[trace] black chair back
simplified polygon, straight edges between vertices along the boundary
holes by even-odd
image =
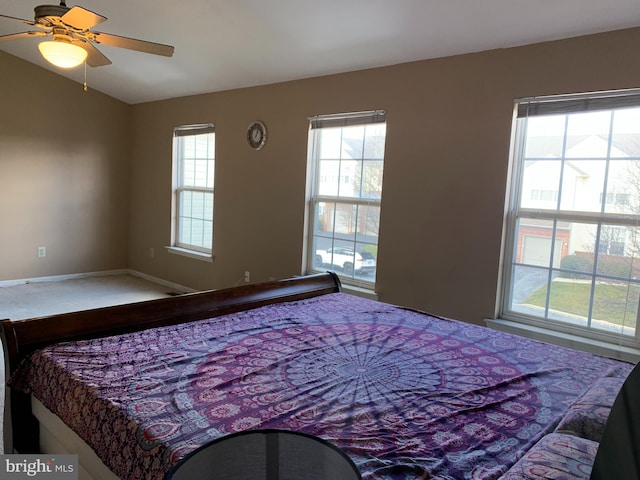
[[[199,448],[185,457],[167,473],[164,480],[202,480],[206,479],[219,480],[362,480],[359,471],[351,459],[341,450],[320,438],[301,433],[284,430],[269,429],[246,431],[219,438]]]
[[[634,368],[624,383],[612,406],[597,452],[590,480],[640,480],[640,362]]]

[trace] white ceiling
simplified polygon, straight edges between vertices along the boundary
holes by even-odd
[[[452,55],[527,44],[631,27],[640,26],[640,0],[274,0],[81,0],[78,5],[107,17],[95,30],[175,46],[175,56],[168,58],[105,46],[98,47],[114,64],[86,70],[89,87],[103,92],[130,104],[277,82]],[[37,48],[40,39],[30,38],[0,43],[0,49],[80,82],[84,80],[84,66],[67,72],[52,67],[41,58]],[[33,7],[43,0],[0,0],[0,14],[33,20]],[[33,29],[16,21],[0,18],[0,36]],[[67,0],[68,7],[76,5],[73,0]]]

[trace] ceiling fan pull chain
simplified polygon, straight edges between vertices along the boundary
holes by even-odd
[[[86,93],[88,91],[87,80],[87,63],[85,59],[84,66],[84,78],[83,89]]]

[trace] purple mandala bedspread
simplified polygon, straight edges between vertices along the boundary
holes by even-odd
[[[553,431],[572,404],[598,379],[617,371],[627,374],[631,365],[458,322],[338,293],[293,303],[280,304],[208,320],[101,339],[59,344],[38,351],[25,361],[12,380],[14,387],[33,394],[86,441],[112,471],[122,478],[160,479],[171,465],[203,443],[236,431],[259,428],[285,428],[320,436],[346,451],[360,468],[364,479],[497,479],[545,434]]]

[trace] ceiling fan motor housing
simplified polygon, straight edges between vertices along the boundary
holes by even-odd
[[[42,19],[46,19],[48,17],[61,17],[70,10],[68,6],[62,4],[60,5],[41,5],[34,8],[36,22],[41,23],[50,23],[47,21],[45,22],[41,22]]]

